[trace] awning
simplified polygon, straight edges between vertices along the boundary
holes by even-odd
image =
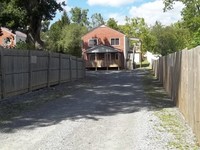
[[[120,50],[115,48],[103,45],[100,45],[93,47],[87,50],[86,49],[86,53],[116,53],[120,52]]]

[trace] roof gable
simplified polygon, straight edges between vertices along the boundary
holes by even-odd
[[[82,38],[90,33],[95,31],[96,30],[103,28],[106,28],[115,32],[124,36],[126,35],[120,32],[105,25],[101,25],[99,26],[95,28],[94,28],[84,35]]]

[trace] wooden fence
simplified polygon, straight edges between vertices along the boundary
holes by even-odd
[[[186,120],[192,128],[197,137],[199,144],[200,142],[200,47],[196,47],[196,48],[189,50],[185,50],[174,53],[167,56],[162,57],[158,60],[153,62],[153,70],[155,74],[155,75],[163,85],[169,95],[174,101],[177,106],[183,114]]]
[[[68,55],[43,51],[28,51],[14,50],[4,49],[0,48],[0,94],[2,99],[7,97],[24,93],[34,90],[42,88],[47,87],[65,82],[76,80],[85,77],[85,67],[83,59],[78,58]]]

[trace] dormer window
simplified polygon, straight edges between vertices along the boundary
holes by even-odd
[[[98,41],[97,38],[93,38],[89,40],[89,42],[88,46],[90,47],[94,47],[94,46],[98,45]]]
[[[111,45],[119,45],[119,38],[111,38]]]

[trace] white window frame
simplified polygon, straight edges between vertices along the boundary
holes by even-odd
[[[120,38],[112,38],[110,40],[110,45],[112,46],[119,46],[120,44]],[[112,45],[112,40],[115,39],[115,40],[118,39],[119,40],[119,44],[118,45],[114,44]]]
[[[93,46],[95,46],[98,45],[98,38],[92,38],[88,40],[88,47],[91,47],[89,44],[90,43],[90,40],[96,40],[97,41],[97,44]],[[92,46],[92,47],[94,47]]]

